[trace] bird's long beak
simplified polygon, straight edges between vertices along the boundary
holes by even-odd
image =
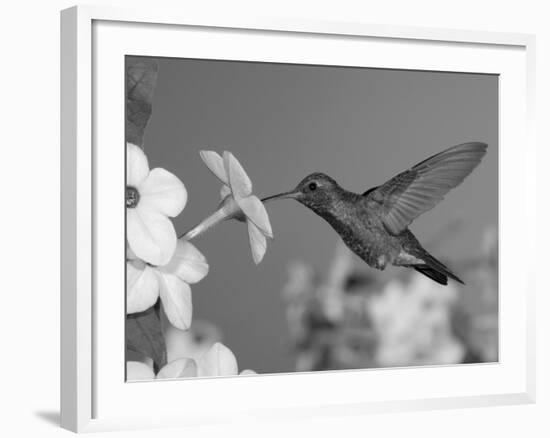
[[[281,193],[276,195],[269,196],[265,198],[261,199],[261,201],[265,203],[266,202],[278,199],[291,198],[296,198],[299,194],[299,192],[294,189],[290,191]]]

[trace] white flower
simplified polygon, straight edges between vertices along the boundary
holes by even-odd
[[[173,326],[166,321],[164,313],[161,313],[161,321],[165,341],[167,357],[166,358],[168,362],[183,357],[187,357],[197,360],[217,342],[221,342],[222,336],[220,329],[213,324],[202,320],[193,319],[191,327],[187,330],[181,330]]]
[[[202,356],[197,361],[197,376],[202,377],[225,376],[238,375],[238,367],[236,358],[232,351],[222,343],[217,342]]]
[[[126,364],[126,376],[128,381],[151,380],[156,378],[152,367],[146,363],[135,361],[128,361]]]
[[[155,375],[152,366],[147,363],[135,361],[129,361],[126,363],[127,377],[127,381],[133,381],[176,378],[195,377],[197,376],[197,367],[196,362],[192,359],[182,358],[173,361],[167,364]]]
[[[418,364],[457,364],[464,358],[465,349],[453,333],[451,322],[451,307],[459,292],[452,284],[444,288],[423,276],[414,275],[408,285],[395,281],[388,283],[381,294],[373,295],[370,299],[369,312],[378,340],[376,359],[381,366],[400,366]]]
[[[167,364],[157,373],[156,378],[159,379],[182,378],[189,377],[193,377],[197,376],[197,366],[196,362],[192,359],[185,358],[181,358],[170,362]]]
[[[201,158],[214,175],[223,183],[221,190],[222,203],[216,212],[207,218],[182,238],[191,239],[224,220],[232,218],[247,222],[249,241],[254,262],[259,265],[266,251],[266,237],[273,238],[271,225],[265,208],[261,200],[252,194],[252,184],[247,174],[240,163],[231,152],[225,151],[222,158],[219,154],[213,151],[200,151]]]
[[[188,329],[191,323],[192,311],[191,289],[189,285],[198,282],[207,275],[209,268],[207,261],[200,251],[190,242],[178,241],[172,259],[164,266],[151,266],[136,258],[129,250],[127,256],[127,314],[145,311],[154,304],[160,296],[165,314],[172,325],[183,330]]]
[[[127,381],[162,379],[169,379],[191,377],[209,377],[230,376],[239,375],[237,361],[232,351],[227,347],[221,343],[217,342],[199,358],[195,360],[191,358],[181,358],[173,360],[166,365],[155,375],[153,370],[150,365],[142,362],[127,361]],[[256,374],[253,370],[246,369],[239,374],[244,375]]]
[[[147,158],[141,148],[131,143],[127,143],[126,207],[127,219],[127,237],[129,246],[138,258],[153,265],[164,265],[170,260],[175,249],[177,237],[174,227],[169,217],[175,217],[184,209],[187,199],[187,192],[182,182],[173,174],[161,168],[156,168],[150,171]]]

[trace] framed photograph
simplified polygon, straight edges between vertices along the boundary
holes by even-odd
[[[534,144],[532,136],[534,37],[526,35],[330,22],[188,16],[183,12],[142,11],[78,6],[61,13],[62,155],[62,219],[61,426],[77,432],[291,418],[534,402],[534,334],[533,273],[527,255],[534,249],[534,233],[517,231],[535,229]]]

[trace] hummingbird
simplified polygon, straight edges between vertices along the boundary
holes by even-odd
[[[389,265],[399,266],[413,269],[442,285],[447,285],[448,277],[462,284],[465,283],[446,266],[425,250],[408,227],[419,216],[437,205],[449,191],[460,184],[474,169],[481,161],[487,150],[487,144],[478,142],[470,142],[453,146],[422,161],[410,168],[398,174],[381,185],[373,187],[361,194],[349,191],[341,187],[334,179],[323,173],[313,173],[304,178],[293,190],[264,198],[263,202],[284,198],[292,198],[308,208],[328,222],[352,251],[371,267],[383,270]]]

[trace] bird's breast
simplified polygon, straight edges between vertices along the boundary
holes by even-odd
[[[372,267],[380,269],[384,269],[387,264],[391,264],[398,255],[401,249],[398,240],[387,232],[378,216],[362,208],[351,208],[344,206],[338,211],[326,217],[325,218],[340,236],[346,245],[356,254]]]

